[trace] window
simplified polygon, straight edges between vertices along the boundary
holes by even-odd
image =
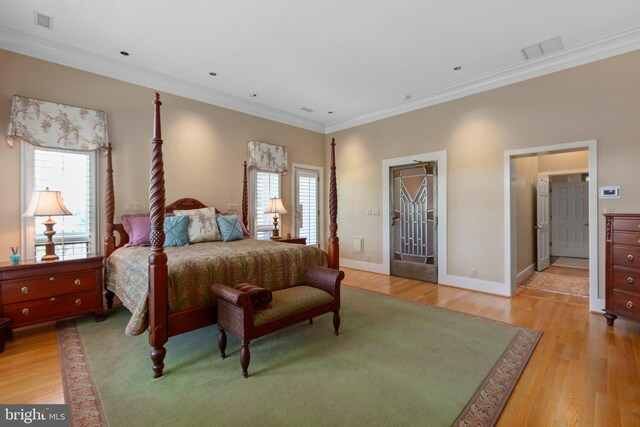
[[[320,177],[321,169],[307,166],[294,164],[294,202],[295,210],[293,228],[296,232],[297,237],[305,237],[308,245],[312,245],[319,246],[320,222],[320,204],[319,195]]]
[[[96,232],[97,226],[96,203],[96,172],[97,154],[93,152],[73,152],[39,148],[23,143],[23,212],[30,201],[33,191],[43,190],[47,187],[52,190],[61,191],[65,206],[72,212],[72,216],[51,217],[56,223],[54,229],[57,233],[53,238],[58,256],[68,258],[81,257],[96,251]],[[23,218],[23,243],[26,259],[39,258],[44,254],[47,239],[44,235],[45,227],[42,223],[46,218],[38,217],[34,218]]]
[[[251,203],[253,215],[252,216],[252,222],[253,234],[260,240],[265,240],[271,238],[273,227],[273,214],[268,213],[264,213],[270,198],[275,197],[280,197],[281,174],[277,173],[259,171],[252,168],[252,199]],[[281,222],[279,222],[279,228],[281,228]]]

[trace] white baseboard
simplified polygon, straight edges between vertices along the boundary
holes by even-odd
[[[510,288],[503,283],[483,280],[459,276],[447,275],[441,275],[438,279],[440,284],[487,293],[503,296],[510,297]]]
[[[601,314],[605,307],[605,301],[604,299],[596,298],[590,298],[590,311],[594,313],[597,313]]]
[[[348,259],[340,258],[340,266],[371,272],[383,274],[386,274],[384,270],[384,265],[382,264],[367,262]]]
[[[519,284],[530,275],[534,272],[535,268],[535,264],[531,264],[531,265],[527,267],[519,273],[517,274],[516,279],[516,283]]]

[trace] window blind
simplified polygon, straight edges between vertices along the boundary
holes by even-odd
[[[280,174],[270,172],[256,171],[256,192],[255,226],[256,238],[262,240],[270,239],[273,228],[273,214],[268,213],[264,213],[270,198],[275,197],[280,197]]]
[[[296,212],[298,224],[298,237],[307,237],[307,245],[317,245],[318,241],[318,179],[317,175],[297,174],[297,181],[298,212]]]

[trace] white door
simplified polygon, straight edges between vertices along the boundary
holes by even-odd
[[[539,175],[537,185],[537,223],[536,227],[537,231],[537,271],[542,271],[549,267],[550,263],[550,234],[549,189],[549,175]]]
[[[297,237],[306,238],[307,245],[312,245],[319,246],[320,224],[319,188],[320,176],[318,170],[294,167],[294,181],[295,185],[294,204],[295,209],[294,218],[294,231]]]
[[[551,240],[552,244],[551,251],[551,256],[557,256],[583,258],[588,258],[589,254],[588,227],[588,182],[561,182],[552,184],[551,203]]]

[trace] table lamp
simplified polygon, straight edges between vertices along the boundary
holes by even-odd
[[[73,215],[64,205],[60,191],[50,191],[47,186],[44,191],[34,191],[31,201],[23,216],[31,217],[45,216],[49,218],[43,222],[46,228],[44,234],[47,238],[45,249],[45,254],[42,258],[43,261],[50,261],[60,259],[55,253],[55,246],[53,241],[53,237],[56,233],[52,227],[57,223],[50,218],[54,216]]]
[[[272,197],[274,198],[270,198],[268,205],[264,212],[267,213],[273,213],[274,227],[272,239],[280,239],[278,227],[278,214],[286,214],[287,212],[284,206],[281,198],[277,197]]]

